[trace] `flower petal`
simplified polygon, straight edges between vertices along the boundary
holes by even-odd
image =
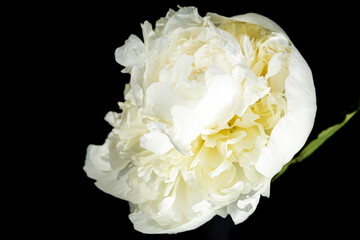
[[[238,15],[230,18],[243,22],[246,22],[256,24],[264,27],[274,31],[279,32],[283,34],[288,38],[284,30],[277,24],[272,20],[262,15],[254,13],[248,13],[246,14]]]
[[[235,201],[227,206],[227,211],[228,213],[231,217],[234,223],[234,224],[238,224],[246,220],[255,210],[260,199],[260,194],[256,194],[253,196],[248,197],[248,195],[244,195],[236,201]]]
[[[171,110],[173,106],[178,105],[185,105],[187,101],[183,101],[170,86],[166,83],[161,82],[157,82],[150,85],[146,91],[145,102],[144,110],[145,114],[159,118],[160,120],[168,123],[172,123],[173,121],[171,114]]]
[[[175,233],[187,231],[194,229],[202,225],[208,221],[215,216],[215,212],[209,209],[210,205],[207,201],[203,201],[193,206],[193,211],[196,211],[196,216],[186,222],[178,223],[173,225],[169,224],[160,225],[157,221],[143,214],[143,212],[137,209],[129,215],[129,217],[133,224],[135,229],[141,232],[146,233],[152,234]]]
[[[167,35],[176,29],[181,27],[182,28],[192,27],[197,26],[201,26],[203,19],[198,13],[197,8],[193,7],[189,7],[185,8],[180,8],[179,11],[175,12],[172,10],[169,11],[166,17],[167,18],[163,18],[156,23],[156,30],[158,34],[163,35]]]
[[[124,45],[116,49],[115,54],[115,58],[117,62],[127,68],[126,72],[130,72],[131,68],[135,65],[141,65],[145,56],[144,55],[146,51],[144,43],[135,35],[130,35],[130,37],[126,40]]]
[[[160,155],[164,154],[170,150],[174,147],[170,140],[168,135],[166,134],[167,128],[166,124],[159,122],[150,122],[147,124],[147,128],[151,131],[149,132],[144,134],[140,139],[140,146],[154,153],[155,154]]]
[[[311,71],[306,62],[300,54],[298,50],[293,46],[290,58],[289,69],[289,75],[285,83],[285,92],[287,100],[287,112],[285,116],[279,120],[279,121],[272,131],[268,144],[262,152],[257,162],[256,167],[257,171],[269,178],[272,178],[275,174],[281,170],[282,166],[289,162],[292,158],[301,148],[305,143],[312,129],[314,122],[316,110],[316,101],[315,90]]]
[[[238,102],[240,86],[232,77],[215,66],[213,64],[208,71],[209,77],[207,81],[207,90],[203,98],[197,102],[195,108],[190,108],[178,105],[173,107],[171,113],[173,117],[174,131],[172,141],[182,153],[191,154],[188,148],[193,140],[195,140],[199,135],[203,129],[221,126],[227,123],[232,118],[234,110]]]
[[[111,166],[108,157],[109,156],[108,143],[108,139],[103,145],[99,146],[93,145],[89,145],[87,152],[86,160],[85,164],[84,169],[88,176],[96,180],[95,185],[103,191],[116,197],[124,199],[128,199],[126,196],[127,192],[131,190],[127,183],[127,179],[129,175],[130,168],[126,167],[119,171],[111,171]]]
[[[110,163],[108,159],[108,147],[107,149],[108,142],[104,143],[106,144],[100,146],[94,145],[89,145],[87,149],[87,153],[85,163],[84,170],[87,174],[87,176],[93,179],[97,179],[102,176],[104,171],[105,172],[110,171],[111,169]]]

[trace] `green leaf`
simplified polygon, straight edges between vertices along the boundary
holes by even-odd
[[[283,167],[279,173],[272,179],[272,183],[274,181],[282,175],[288,168],[292,164],[301,162],[308,157],[314,152],[327,140],[340,129],[358,112],[360,108],[360,103],[358,109],[348,114],[346,114],[345,119],[340,123],[334,125],[322,131],[318,136],[318,137],[305,146],[298,156],[294,158],[289,162],[285,165]]]

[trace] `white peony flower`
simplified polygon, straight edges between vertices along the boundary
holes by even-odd
[[[125,67],[123,72],[131,74],[131,79],[125,90],[125,102],[118,103],[123,113],[109,112],[105,118],[114,128],[102,146],[89,145],[84,169],[89,177],[96,180],[96,186],[105,192],[130,202],[131,210],[129,217],[137,230],[146,233],[175,233],[193,229],[205,223],[217,214],[224,217],[229,213],[235,224],[242,222],[254,212],[261,196],[269,196],[270,181],[304,144],[312,128],[316,110],[316,98],[311,71],[305,61],[281,28],[268,18],[252,13],[229,18],[210,13],[202,18],[194,7],[186,7],[177,11],[169,10],[166,16],[157,21],[154,30],[149,22],[142,23],[143,41],[133,34],[115,53],[116,61]]]

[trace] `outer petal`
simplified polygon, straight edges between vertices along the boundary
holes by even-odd
[[[266,17],[259,14],[254,13],[250,13],[234,16],[230,18],[219,15],[215,13],[208,13],[207,16],[210,16],[213,23],[217,24],[225,21],[229,21],[231,19],[243,22],[246,22],[256,24],[264,27],[274,31],[282,33],[282,34],[288,38],[285,32],[280,26],[270,19]]]
[[[227,206],[227,211],[230,215],[232,219],[235,224],[238,224],[244,221],[255,211],[257,206],[260,199],[260,194],[255,194],[257,195],[248,198],[236,201],[231,204]]]
[[[103,171],[110,171],[111,169],[110,163],[108,159],[108,147],[107,149],[108,142],[105,142],[105,144],[101,146],[93,145],[89,145],[87,149],[87,153],[85,163],[84,170],[87,174],[87,176],[93,179],[97,179],[102,176],[104,175]]]
[[[235,201],[226,207],[227,209],[227,213],[230,214],[235,224],[238,224],[244,221],[255,211],[260,199],[261,195],[269,197],[270,185],[270,179],[268,179],[261,188],[255,191],[250,192],[248,195],[241,195],[237,201]]]
[[[148,217],[141,212],[137,209],[128,216],[133,223],[135,229],[141,232],[146,233],[154,234],[154,233],[158,234],[169,233],[177,233],[191,230],[196,228],[202,225],[214,217],[217,214],[212,210],[210,208],[210,203],[205,200],[198,203],[193,206],[193,210],[197,213],[196,216],[189,221],[182,224],[171,225],[167,224],[163,225],[158,224],[155,220]]]
[[[193,7],[189,7],[185,8],[181,8],[176,12],[170,9],[166,17],[159,20],[156,24],[156,31],[159,35],[163,35],[166,36],[174,30],[181,27],[182,28],[198,26],[202,26],[201,25],[203,21],[202,17],[198,14],[197,8]]]
[[[259,14],[253,13],[248,13],[246,14],[238,15],[231,18],[239,21],[252,23],[255,24],[260,25],[271,30],[273,30],[277,32],[279,32],[287,36],[285,32],[280,26],[270,19],[266,17]]]
[[[116,49],[115,54],[115,58],[117,62],[127,68],[131,69],[134,65],[138,65],[142,63],[144,58],[145,51],[146,51],[144,43],[135,35],[130,35],[130,37],[126,40],[124,45]],[[127,69],[126,72],[130,72]]]
[[[256,165],[256,169],[261,173],[267,177],[272,178],[275,174],[281,170],[282,166],[291,160],[294,155],[298,152],[305,143],[312,129],[314,123],[316,110],[316,98],[313,80],[310,68],[297,49],[293,46],[290,58],[289,69],[289,75],[285,83],[285,90],[287,101],[287,113],[278,123],[273,130],[268,144],[261,154]]]
[[[144,43],[138,37],[134,35],[130,35],[130,37],[126,40],[124,45],[116,49],[115,54],[115,58],[117,62],[126,68],[122,71],[126,73],[131,73],[131,78],[130,82],[136,103],[140,107],[142,106],[144,93],[143,94],[142,84],[144,72],[144,61],[146,57],[147,53]]]
[[[127,167],[119,171],[112,171],[109,160],[109,154],[108,145],[109,141],[107,140],[103,145],[99,146],[93,145],[89,145],[87,152],[86,160],[84,168],[85,171],[90,178],[97,180],[95,184],[98,188],[107,193],[119,198],[126,199],[126,194],[130,189],[127,183],[128,171],[131,169]]]

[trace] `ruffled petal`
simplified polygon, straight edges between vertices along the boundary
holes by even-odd
[[[154,218],[150,218],[137,208],[129,215],[129,217],[133,224],[135,229],[141,232],[146,233],[152,234],[175,233],[187,231],[197,228],[205,223],[215,216],[216,212],[210,209],[211,204],[207,201],[203,200],[192,206],[192,210],[195,216],[187,221],[179,222],[170,221],[167,223],[159,224],[156,217]],[[162,211],[169,207],[171,208],[174,207],[174,202],[173,199],[169,198],[168,201],[164,202],[159,206]],[[166,210],[164,214],[169,214]],[[182,207],[175,205],[177,208]],[[174,212],[173,210],[169,212]]]
[[[184,8],[180,8],[179,11],[175,12],[172,10],[170,10],[165,18],[163,18],[156,23],[156,32],[157,34],[166,36],[173,31],[179,28],[185,28],[190,27],[201,26],[203,22],[203,18],[198,14],[197,8],[193,7],[188,7]]]
[[[232,203],[227,206],[227,211],[228,213],[231,217],[234,223],[234,224],[238,224],[246,220],[255,210],[260,199],[260,194],[256,194],[255,196],[252,196],[248,198],[247,199],[244,195],[244,199],[239,199],[239,200]]]
[[[100,146],[94,145],[89,145],[87,149],[87,151],[85,163],[84,170],[87,174],[87,176],[93,179],[97,179],[104,175],[103,171],[104,172],[107,172],[111,170],[111,166],[109,161],[108,158],[108,142],[104,143],[106,144]]]
[[[108,145],[109,141],[107,140],[103,145],[99,146],[93,145],[89,145],[87,152],[86,160],[84,168],[85,171],[89,177],[96,180],[95,184],[98,188],[107,193],[119,198],[127,199],[126,194],[131,190],[127,183],[127,179],[129,175],[130,168],[124,166],[121,170],[112,171],[111,166],[109,160],[109,152]]]
[[[122,65],[126,68],[125,72],[130,72],[131,68],[135,65],[141,65],[144,60],[145,55],[146,51],[144,43],[135,35],[130,35],[130,37],[126,40],[124,45],[116,49],[115,54],[115,58],[118,63]]]
[[[167,127],[165,124],[158,122],[150,122],[147,124],[147,128],[151,131],[149,132],[144,134],[140,139],[140,146],[152,152],[157,155],[161,155],[166,153],[174,147],[169,138],[168,134],[166,133],[167,131]]]

